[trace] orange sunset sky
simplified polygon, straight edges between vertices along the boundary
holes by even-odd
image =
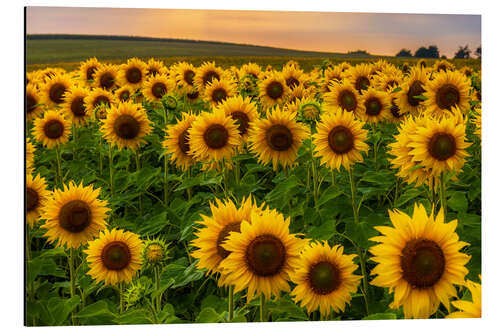
[[[468,45],[473,52],[481,43],[481,17],[477,15],[396,14],[315,12],[191,10],[167,9],[89,8],[63,7],[28,7],[26,20],[27,34],[46,33],[124,35],[222,41],[304,50],[334,52],[346,52],[352,50],[362,49],[376,55],[394,55],[402,48],[407,48],[414,52],[419,46],[437,45],[441,54],[452,58],[459,45]]]

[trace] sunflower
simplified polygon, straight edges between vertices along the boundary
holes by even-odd
[[[453,71],[455,68],[455,66],[451,63],[445,60],[437,60],[434,64],[433,68],[435,72],[442,72]]]
[[[290,287],[287,281],[292,273],[294,267],[300,266],[300,252],[305,244],[305,240],[297,238],[295,234],[290,234],[289,230],[290,218],[284,219],[283,215],[274,210],[269,209],[264,211],[251,213],[250,221],[243,221],[240,225],[240,232],[231,231],[226,241],[222,243],[222,248],[230,253],[220,264],[225,284],[235,286],[234,291],[235,293],[247,288],[247,301],[250,301],[260,294],[264,295],[269,300],[273,294],[278,298],[281,291],[290,292]]]
[[[288,94],[289,89],[284,78],[279,72],[274,72],[259,84],[259,97],[263,106],[268,107],[272,107],[278,104],[282,104]]]
[[[88,111],[88,110],[85,106],[84,99],[89,95],[89,89],[74,85],[68,90],[64,96],[64,102],[62,105],[62,110],[65,115],[75,124],[80,126],[85,124],[89,118],[93,118],[93,113]]]
[[[215,66],[215,62],[205,62],[197,69],[194,78],[194,82],[197,88],[200,92],[204,92],[204,91],[208,84],[212,82],[215,79],[220,80],[224,77],[224,72],[222,68]]]
[[[300,85],[294,86],[293,87],[290,91],[288,98],[288,103],[292,102],[292,103],[298,100],[305,98],[314,98],[315,93],[314,90],[314,86],[308,87],[310,88],[305,88],[304,84],[301,83]]]
[[[464,74],[465,76],[469,78],[473,75],[474,72],[470,67],[466,66],[462,66],[464,67],[460,68],[460,72]]]
[[[39,71],[39,78],[40,82],[42,85],[46,83],[52,78],[58,76],[66,76],[66,72],[65,70],[61,68],[56,68],[48,67]]]
[[[331,91],[331,85],[332,87],[335,83],[339,83],[343,80],[344,74],[341,67],[340,66],[336,66],[332,68],[327,68],[324,72],[324,77],[322,77],[321,86],[321,92],[323,93],[327,93]]]
[[[175,82],[176,80],[177,87],[181,93],[190,93],[196,90],[194,86],[195,82],[194,80],[196,75],[196,70],[194,66],[190,63],[185,62],[181,62],[175,66],[174,76]]]
[[[445,110],[451,110],[452,107],[456,107],[464,112],[468,109],[470,97],[468,91],[470,87],[470,82],[465,75],[456,71],[451,72],[447,71],[437,74],[432,81],[428,81],[424,88],[426,91],[423,96],[427,98],[423,103],[426,108],[426,113],[432,115],[441,116]]]
[[[80,64],[79,71],[79,76],[82,81],[87,85],[91,85],[91,84],[95,79],[95,75],[96,71],[103,65],[94,57],[93,57]]]
[[[402,113],[418,113],[422,109],[423,101],[416,96],[422,96],[425,92],[425,88],[424,88],[429,80],[428,77],[427,72],[423,70],[418,67],[413,67],[410,71],[408,78],[403,82],[401,86],[401,90],[397,94],[397,103],[399,106]]]
[[[365,90],[369,88],[371,84],[372,68],[373,66],[369,64],[360,64],[351,68],[344,73],[346,79],[350,80],[355,89],[361,94],[363,90]]]
[[[64,185],[62,190],[56,189],[45,206],[42,218],[46,220],[42,228],[47,229],[46,235],[51,243],[56,242],[61,246],[76,248],[92,239],[102,230],[106,229],[106,214],[111,210],[107,207],[107,201],[98,199],[100,193],[100,189],[93,189],[92,185],[84,187],[83,184],[77,185],[70,181],[69,185]]]
[[[474,110],[477,112],[471,120],[471,122],[475,125],[475,129],[474,134],[481,138],[481,131],[482,125],[481,127],[482,119],[482,111],[481,107],[477,108]]]
[[[397,105],[398,101],[396,97],[391,97],[390,116],[388,120],[394,123],[396,123],[404,119],[404,115],[401,112],[401,110],[398,104]]]
[[[236,93],[236,84],[231,80],[225,79],[221,80],[217,79],[213,79],[212,81],[205,86],[204,96],[207,101],[214,106],[216,106],[224,102],[228,98],[234,96]]]
[[[149,239],[149,238],[145,241],[141,256],[142,262],[144,267],[157,267],[165,265],[170,257],[170,251],[167,247],[171,244],[165,242],[162,238],[157,238]]]
[[[100,130],[103,134],[104,138],[113,145],[117,145],[119,149],[128,148],[135,150],[139,147],[139,145],[145,142],[144,136],[149,135],[152,130],[151,123],[147,116],[146,112],[140,104],[135,104],[128,102],[124,102],[110,108],[107,118],[104,120]]]
[[[365,121],[371,123],[375,123],[383,121],[389,118],[390,116],[391,101],[389,95],[384,91],[380,91],[370,87],[364,91],[361,97],[361,106],[358,113],[356,116]]]
[[[481,284],[469,280],[465,282],[465,286],[469,289],[472,298],[472,302],[463,300],[453,301],[450,303],[455,307],[460,311],[453,312],[449,314],[446,318],[481,318],[482,309],[481,302],[481,290],[482,292]]]
[[[130,100],[131,97],[135,94],[136,90],[129,85],[125,85],[114,91],[114,95],[118,101],[122,102],[126,102]]]
[[[419,59],[417,63],[417,67],[420,68],[425,68],[427,67],[427,63],[426,63],[425,59]]]
[[[291,89],[292,89],[304,83],[304,82],[306,78],[303,71],[300,68],[292,66],[285,66],[282,71],[281,74],[282,74],[287,86]]]
[[[26,219],[31,229],[39,219],[42,211],[51,193],[51,192],[47,190],[47,187],[45,179],[39,175],[34,176],[33,178],[32,174],[28,174],[26,181]]]
[[[401,85],[403,81],[403,77],[402,73],[398,70],[396,70],[380,75],[376,76],[375,79],[374,85],[379,89],[388,92],[390,92]]]
[[[69,89],[73,84],[72,80],[70,76],[66,74],[59,74],[57,75],[51,76],[41,88],[42,101],[47,107],[51,108],[62,104],[64,95]]]
[[[173,83],[166,75],[162,74],[158,74],[150,77],[146,79],[142,88],[142,93],[147,100],[151,102],[157,102],[161,101],[162,97],[167,94],[172,92],[173,88]]]
[[[465,161],[465,157],[469,156],[465,149],[472,144],[465,141],[465,136],[466,124],[458,121],[456,117],[449,116],[439,119],[426,117],[421,126],[417,127],[416,132],[409,138],[413,141],[408,143],[408,147],[414,148],[408,153],[413,157],[412,160],[431,170],[434,175],[439,175],[443,172],[452,171],[460,172]]]
[[[315,99],[311,97],[305,97],[300,99],[296,99],[294,102],[290,102],[284,105],[284,110],[288,112],[295,112],[299,115],[299,119],[308,122],[314,122],[319,118],[322,111],[322,107],[320,103]]]
[[[137,58],[130,58],[126,64],[122,64],[118,72],[118,81],[121,86],[127,84],[134,88],[140,88],[145,80],[146,78],[147,68],[147,64]]]
[[[94,88],[84,99],[84,105],[87,111],[87,112],[96,113],[96,117],[99,119],[105,119],[109,108],[116,104],[116,96],[111,92],[107,90],[100,88]]]
[[[158,60],[153,59],[155,58],[150,58],[147,63],[146,66],[146,74],[147,76],[164,75],[166,74],[166,69],[162,61]]]
[[[445,224],[443,209],[434,217],[433,211],[429,217],[423,205],[415,205],[412,218],[399,210],[389,211],[389,216],[394,227],[384,226],[374,227],[383,235],[370,238],[370,240],[380,243],[370,248],[370,252],[375,256],[370,259],[378,264],[372,271],[372,275],[377,275],[370,283],[376,286],[389,288],[389,292],[394,294],[394,301],[389,305],[393,310],[402,307],[406,318],[427,318],[435,312],[441,302],[449,310],[449,298],[456,295],[454,284],[463,284],[468,271],[465,266],[471,257],[459,252],[467,243],[460,241],[455,231],[457,224],[457,219]]]
[[[254,79],[258,79],[261,72],[261,69],[259,65],[255,63],[250,63],[242,65],[242,66],[239,71],[239,77],[242,78],[248,75],[252,76]]]
[[[328,106],[335,108],[339,107],[343,110],[355,113],[359,113],[361,109],[361,103],[360,96],[358,92],[350,82],[343,82],[339,83],[330,85],[330,92],[324,94],[323,97],[324,103]]]
[[[39,84],[40,86],[41,81],[39,73],[39,71],[32,71],[34,72],[30,72],[26,73],[26,85],[30,85],[30,84],[35,87],[38,88]]]
[[[43,108],[41,104],[42,99],[38,90],[33,84],[28,84],[26,87],[26,98],[25,107],[26,107],[25,111],[27,121],[32,121],[40,116],[43,111]]]
[[[368,131],[362,128],[364,124],[362,121],[355,119],[353,113],[344,111],[338,108],[324,114],[317,126],[317,133],[313,135],[313,140],[315,156],[321,157],[321,164],[326,164],[329,168],[339,170],[342,165],[348,171],[352,164],[363,160],[361,153],[369,151],[369,146],[365,143]]]
[[[188,131],[188,137],[190,150],[189,152],[196,159],[202,161],[214,161],[219,162],[225,159],[229,159],[233,156],[235,149],[241,142],[241,138],[238,132],[238,126],[234,120],[230,117],[226,116],[225,112],[221,109],[216,109],[211,113],[205,112],[198,116]]]
[[[94,73],[94,81],[92,85],[94,87],[103,89],[108,90],[112,90],[117,87],[118,79],[118,66],[106,64],[102,64]]]
[[[87,254],[87,261],[90,268],[88,273],[92,278],[98,282],[104,282],[105,285],[115,285],[123,282],[130,283],[142,264],[141,257],[141,253],[143,246],[143,242],[136,233],[114,229],[110,231],[108,230],[101,231],[98,238],[89,242],[88,247],[84,252]]]
[[[359,267],[352,262],[355,255],[349,255],[343,254],[343,247],[338,245],[330,247],[325,240],[323,243],[315,242],[306,246],[300,255],[301,259],[299,264],[291,275],[291,281],[297,285],[290,294],[296,303],[301,303],[301,306],[306,307],[308,314],[319,309],[322,316],[326,317],[332,310],[336,312],[344,311],[345,304],[350,302],[352,293],[356,293],[361,277],[352,273]]]
[[[186,93],[186,98],[189,103],[195,103],[199,101],[200,99],[200,93],[196,89],[188,93]]]
[[[58,111],[51,110],[45,112],[42,118],[37,118],[34,123],[34,138],[48,148],[51,149],[60,144],[63,144],[69,141],[69,134],[71,130],[71,122],[63,117]]]
[[[230,252],[222,247],[223,242],[227,240],[230,232],[240,232],[240,226],[243,221],[250,221],[251,213],[255,211],[261,211],[263,206],[259,207],[253,201],[251,197],[246,198],[248,199],[243,199],[239,208],[230,200],[221,201],[217,198],[215,204],[210,202],[211,216],[201,215],[202,221],[196,222],[201,226],[194,232],[195,238],[191,243],[192,246],[198,248],[191,253],[194,258],[199,259],[197,266],[198,269],[207,269],[207,274],[221,273],[220,262],[229,256]]]
[[[284,111],[277,108],[267,112],[267,118],[262,118],[255,121],[249,131],[249,139],[251,151],[258,155],[259,162],[266,164],[272,162],[273,169],[277,170],[279,163],[285,168],[292,165],[296,160],[298,150],[303,140],[309,136],[309,129],[303,124],[296,122],[296,113]]]
[[[189,113],[183,113],[181,121],[174,125],[169,125],[166,130],[166,136],[163,145],[167,154],[171,154],[170,159],[172,161],[180,168],[185,171],[191,166],[195,164],[193,157],[189,154],[190,148],[188,137],[188,132],[191,127],[192,123],[196,120],[196,116]]]
[[[241,95],[236,95],[238,96],[231,97],[225,100],[223,103],[219,104],[218,108],[223,110],[225,114],[235,120],[238,126],[238,130],[241,137],[242,142],[244,142],[248,139],[248,135],[251,124],[252,123],[259,118],[257,107],[253,101],[248,97],[243,98]]]
[[[31,142],[30,138],[27,138],[26,141],[26,163],[27,173],[31,173],[32,170],[34,165],[34,161],[36,148],[35,147]]]

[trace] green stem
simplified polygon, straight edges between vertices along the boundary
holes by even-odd
[[[234,317],[234,286],[232,285],[230,286],[229,286],[228,305],[229,321],[231,321]]]
[[[159,269],[156,265],[154,268],[155,278],[155,285],[156,291],[159,291],[160,287],[160,276]],[[161,296],[162,295],[158,294],[156,300],[156,304],[157,312],[160,312],[161,310]]]
[[[68,261],[70,272],[70,297],[72,298],[74,297],[76,293],[75,274],[74,259],[75,261],[74,254],[74,249],[70,247],[70,252],[69,256]],[[71,314],[72,321],[72,325],[76,325],[75,311],[72,311],[72,316]]]
[[[311,164],[312,168],[313,184],[313,192],[314,202],[315,206],[316,206],[318,199],[319,194],[318,177],[318,171],[316,166],[315,159],[313,154],[312,135],[312,131],[311,131],[310,152]]]
[[[260,322],[264,322],[264,308],[265,298],[263,294],[261,294],[260,297]]]
[[[168,158],[166,153],[164,156],[164,199],[163,197],[164,204],[167,208],[168,204],[168,195],[169,197],[168,188],[168,182],[167,178],[168,174]]]
[[[139,151],[137,150],[135,151],[136,167],[136,168],[137,173],[140,169],[141,168],[140,164],[140,160]],[[139,196],[139,208],[140,214],[142,217],[143,212],[142,197],[142,193],[140,193]]]
[[[359,213],[358,208],[356,202],[356,186],[354,180],[353,172],[351,168],[353,167],[349,168],[349,175],[351,191],[351,200],[353,211],[354,216],[354,220],[356,224],[359,224]]]
[[[100,173],[99,173],[102,177],[103,171],[103,165],[102,148],[102,138],[103,137],[99,136],[99,169]]]
[[[74,124],[72,124],[73,142],[73,159],[76,160],[77,160],[77,153],[78,141],[77,126]]]
[[[124,302],[123,301],[123,282],[120,282],[119,285],[119,307],[120,305],[119,312],[120,314],[123,313]]]
[[[370,313],[369,308],[369,296],[368,277],[366,267],[366,259],[360,247],[356,245],[356,249],[360,260],[360,266],[363,278],[363,293],[367,315],[371,314]]]
[[[109,173],[110,177],[109,182],[111,195],[115,194],[114,193],[113,178],[113,169],[114,171],[113,164],[113,151],[111,143],[109,145],[109,150],[108,154],[109,160]]]
[[[61,149],[60,145],[57,145],[56,148],[56,187],[63,188],[62,172],[61,167]]]
[[[446,222],[447,212],[447,208],[446,191],[446,187],[445,174],[443,171],[440,176],[440,199],[441,207],[443,210],[444,215],[444,219]]]

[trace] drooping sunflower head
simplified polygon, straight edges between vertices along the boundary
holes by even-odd
[[[121,85],[127,84],[135,88],[140,88],[145,80],[147,71],[147,65],[143,61],[136,58],[130,58],[126,64],[122,64],[119,71],[118,79]]]
[[[346,303],[349,303],[353,295],[357,290],[361,277],[352,273],[359,267],[352,262],[355,255],[347,255],[343,253],[343,247],[338,245],[330,247],[325,240],[323,243],[316,242],[312,243],[305,247],[301,254],[301,260],[291,276],[291,281],[297,285],[292,291],[291,295],[296,303],[300,303],[310,313],[319,309],[322,316],[325,317],[332,311],[339,312],[344,311]]]
[[[209,102],[212,106],[216,106],[222,103],[229,98],[236,94],[236,84],[234,81],[227,79],[220,80],[215,78],[205,86],[204,96],[205,100]]]
[[[166,69],[162,61],[154,59],[155,58],[150,58],[147,63],[146,66],[146,75],[149,76],[153,76],[157,75],[166,74]]]
[[[471,257],[459,251],[468,243],[460,241],[455,231],[457,224],[457,219],[445,224],[443,209],[434,217],[433,212],[428,216],[424,206],[415,204],[412,217],[398,210],[388,211],[393,226],[383,226],[375,227],[382,235],[371,238],[370,240],[381,243],[370,248],[372,260],[378,264],[372,271],[372,275],[377,275],[370,283],[376,286],[389,288],[389,292],[394,294],[394,301],[389,305],[393,310],[402,307],[406,318],[427,318],[436,311],[441,302],[449,310],[449,298],[456,295],[455,285],[463,284],[468,271],[465,266]]]
[[[50,197],[51,192],[47,190],[47,187],[45,179],[39,175],[34,176],[31,174],[27,174],[26,183],[26,220],[28,224],[31,228],[38,222],[45,205]]]
[[[261,212],[263,206],[258,207],[251,197],[242,200],[240,207],[238,207],[230,200],[221,201],[217,199],[215,203],[210,203],[211,212],[211,216],[201,215],[202,220],[197,223],[201,225],[194,234],[196,238],[190,244],[197,249],[190,254],[195,258],[199,259],[197,265],[198,269],[207,269],[207,274],[211,274],[222,271],[220,265],[221,261],[229,256],[230,252],[221,245],[228,239],[230,232],[240,232],[240,226],[243,221],[250,221],[252,212]],[[221,284],[224,279],[220,280]]]
[[[293,165],[297,157],[298,150],[303,141],[309,134],[309,129],[303,124],[296,121],[296,113],[286,111],[276,108],[267,112],[267,117],[256,120],[250,130],[249,137],[250,147],[251,151],[258,155],[259,162],[266,164],[271,162],[275,171],[280,164],[285,168]]]
[[[407,113],[407,112],[415,114],[420,112],[423,107],[423,101],[420,97],[425,93],[425,86],[429,81],[427,72],[423,70],[418,67],[413,67],[410,72],[410,74],[402,84],[401,89],[397,94],[398,101],[397,103],[400,107],[402,113]]]
[[[128,85],[125,85],[114,91],[114,97],[115,95],[117,101],[124,102],[125,102],[129,101],[132,96],[136,93],[136,89],[135,89]]]
[[[103,64],[96,70],[94,74],[94,78],[93,87],[99,88],[107,90],[112,90],[117,87],[118,81],[118,66],[116,65]]]
[[[370,88],[364,91],[361,97],[361,107],[357,115],[361,119],[367,122],[371,123],[375,123],[383,121],[390,117],[390,112],[391,102],[388,92],[376,90],[375,88]]]
[[[166,75],[162,74],[158,74],[150,77],[146,79],[142,88],[142,93],[147,100],[151,102],[158,102],[167,94],[172,92],[174,88],[174,84]]]
[[[452,304],[458,311],[453,312],[446,316],[446,318],[481,318],[482,310],[482,298],[481,294],[482,288],[480,283],[472,282],[474,281],[466,280],[465,284],[471,295],[471,301],[463,300],[451,301]]]
[[[369,146],[365,143],[368,131],[362,128],[364,124],[361,120],[356,120],[353,113],[344,111],[339,108],[326,111],[321,118],[321,122],[317,124],[317,133],[313,135],[313,140],[315,155],[321,157],[321,164],[326,164],[329,168],[340,170],[341,165],[348,171],[353,163],[364,161],[361,153],[369,151]]]
[[[43,112],[42,97],[36,86],[32,84],[28,84],[26,87],[26,99],[25,104],[26,110],[25,108],[26,121],[32,121],[40,116]]]
[[[197,160],[202,161],[214,161],[219,162],[223,160],[229,160],[234,154],[236,148],[241,142],[241,138],[238,132],[238,126],[232,117],[226,116],[224,110],[220,109],[216,109],[211,113],[205,112],[198,116],[188,131],[189,149],[189,153]]]
[[[79,71],[79,76],[81,80],[86,85],[91,86],[93,81],[95,80],[95,74],[102,65],[95,57],[88,59],[80,64]]]
[[[148,118],[147,113],[140,104],[135,104],[128,102],[124,102],[112,107],[109,111],[107,118],[103,122],[100,130],[103,134],[104,138],[113,145],[117,145],[119,149],[128,148],[135,150],[143,143],[145,142],[144,137],[152,131],[151,122]]]
[[[110,230],[101,231],[98,238],[89,242],[88,247],[84,252],[87,254],[87,262],[90,268],[88,274],[97,282],[103,282],[107,285],[115,285],[122,282],[130,283],[142,264],[141,257],[141,252],[144,244],[137,234],[131,232],[114,229]]]
[[[111,92],[107,90],[100,88],[94,88],[84,99],[84,106],[88,113],[90,112],[91,114],[99,119],[105,119],[107,115],[109,108],[115,105],[117,101],[116,96]]]
[[[273,295],[278,297],[281,291],[289,292],[290,287],[287,281],[295,268],[300,264],[300,252],[305,244],[305,241],[289,233],[290,218],[286,219],[275,210],[268,209],[261,212],[251,212],[250,221],[243,221],[240,226],[240,232],[231,231],[226,241],[222,243],[222,247],[230,253],[220,264],[224,278],[224,284],[233,285],[235,293],[247,288],[247,302],[261,294],[269,300]]]
[[[66,143],[69,139],[69,134],[71,130],[71,124],[70,120],[66,119],[59,112],[54,110],[44,112],[43,118],[37,118],[34,123],[34,138],[48,148],[51,149],[58,145]]]
[[[158,267],[162,265],[165,265],[170,257],[170,249],[168,248],[170,244],[165,242],[162,238],[154,238],[152,239],[148,239],[144,242],[144,246],[141,253],[142,262],[144,267]]]
[[[78,126],[84,125],[88,120],[93,117],[93,112],[87,110],[84,100],[89,94],[89,89],[79,86],[72,86],[67,92],[64,96],[64,102],[62,105],[62,110],[67,117],[75,124]]]
[[[261,102],[264,106],[269,108],[283,103],[289,93],[289,89],[283,76],[283,75],[277,72],[274,72],[259,84],[259,97]]]
[[[325,104],[330,107],[335,108],[339,107],[343,110],[355,113],[359,113],[361,109],[361,103],[360,96],[358,92],[350,82],[342,82],[330,86],[330,92],[324,94],[323,97]]]
[[[69,75],[65,74],[59,74],[50,77],[41,88],[42,100],[45,105],[50,108],[60,105],[64,102],[64,95],[69,89],[73,85],[73,81]]]
[[[369,88],[372,82],[372,65],[368,64],[359,64],[347,70],[345,74],[345,78],[350,80],[352,84],[359,93],[362,93],[362,90],[365,90]]]
[[[451,63],[446,60],[438,60],[434,63],[433,70],[436,72],[442,72],[453,71],[455,68],[455,66]]]
[[[226,116],[231,117],[236,123],[238,127],[238,131],[241,137],[242,142],[246,141],[248,137],[251,124],[252,123],[259,118],[256,104],[248,97],[243,98],[240,94],[229,98],[219,105],[218,108],[224,110]]]
[[[214,62],[205,62],[196,70],[194,78],[194,82],[197,87],[199,91],[203,92],[209,83],[211,83],[215,79],[219,80],[223,79],[224,75],[224,70],[221,68],[216,66]]]
[[[181,121],[174,125],[169,125],[166,130],[166,137],[163,146],[166,150],[166,154],[171,154],[170,159],[178,167],[185,171],[196,162],[189,153],[190,149],[190,145],[188,136],[188,132],[191,127],[192,123],[196,120],[196,116],[190,113],[183,113]]]
[[[48,230],[45,235],[51,243],[57,242],[57,245],[77,248],[97,236],[100,231],[106,229],[106,214],[111,210],[107,207],[107,201],[98,199],[100,193],[100,189],[93,189],[92,185],[87,186],[79,185],[70,182],[69,185],[64,185],[63,190],[56,189],[46,205],[43,213],[41,217],[47,221],[41,227]]]
[[[470,80],[464,75],[457,71],[446,71],[436,74],[432,81],[428,81],[424,88],[427,91],[423,94],[427,98],[423,104],[425,105],[427,114],[435,116],[440,116],[447,110],[451,110],[452,107],[456,107],[465,112],[469,105],[470,95],[469,97]]]

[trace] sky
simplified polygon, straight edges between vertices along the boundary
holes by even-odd
[[[437,45],[441,54],[451,58],[460,46],[468,45],[473,52],[481,43],[481,15],[413,14],[353,13],[318,12],[215,10],[112,8],[54,7],[28,7],[26,21],[28,34],[49,33],[123,35],[176,38],[231,42],[312,51],[339,52],[343,53],[360,49],[375,55],[395,55],[401,48],[407,48],[413,52],[421,46]]]

